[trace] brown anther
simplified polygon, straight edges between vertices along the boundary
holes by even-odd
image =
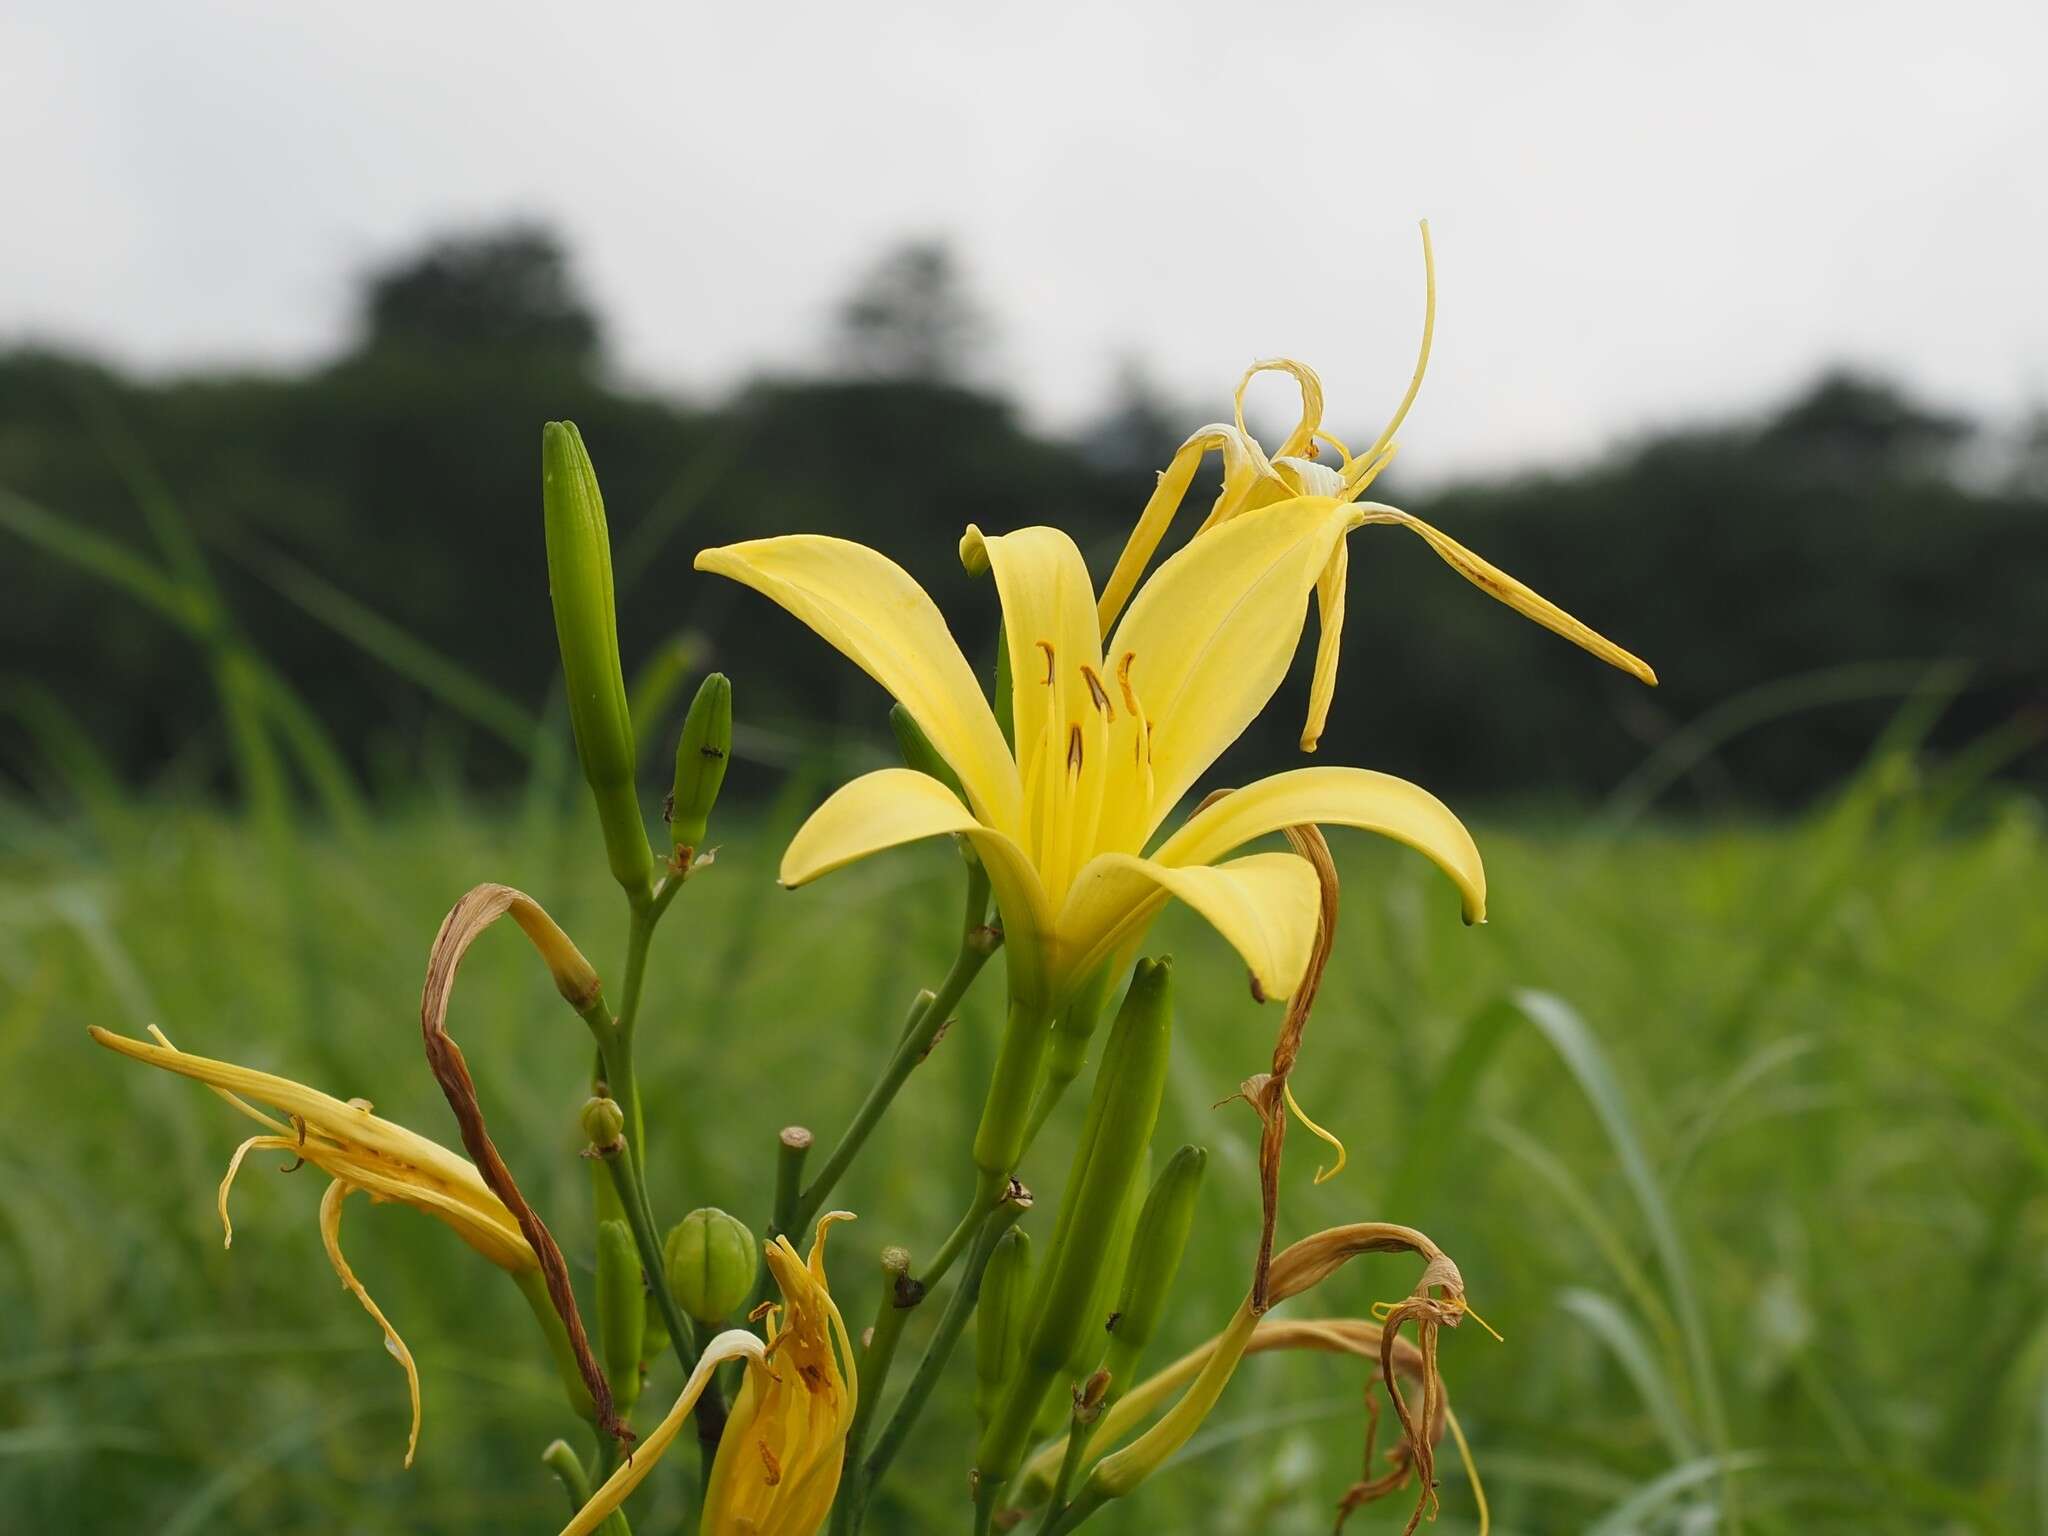
[[[1103,714],[1106,721],[1113,722],[1115,718],[1115,711],[1110,699],[1099,677],[1092,667],[1084,665],[1079,669],[1095,705]]]
[[[765,1439],[759,1439],[755,1442],[764,1467],[765,1482],[771,1487],[779,1484],[782,1475],[779,1462]]]
[[[1043,651],[1046,662],[1046,674],[1042,681],[1045,685],[1049,686],[1053,683],[1055,674],[1055,654],[1053,646],[1048,641],[1040,640],[1036,642],[1039,649]]]
[[[1070,724],[1067,752],[1067,767],[1070,774],[1077,775],[1082,771],[1083,761],[1083,739],[1079,723]]]

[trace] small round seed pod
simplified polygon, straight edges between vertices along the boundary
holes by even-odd
[[[753,1233],[739,1219],[713,1206],[692,1211],[668,1233],[664,1246],[664,1268],[671,1293],[683,1311],[706,1326],[716,1325],[744,1303],[754,1286],[759,1266],[759,1245]]]

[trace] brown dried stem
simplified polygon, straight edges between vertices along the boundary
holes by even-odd
[[[1308,823],[1284,829],[1291,846],[1316,870],[1320,894],[1317,936],[1307,970],[1290,999],[1274,1045],[1269,1072],[1247,1079],[1241,1091],[1261,1119],[1262,1133],[1259,1160],[1262,1202],[1262,1227],[1251,1295],[1253,1313],[1262,1313],[1271,1305],[1269,1278],[1275,1237],[1279,1178],[1287,1126],[1287,1087],[1334,943],[1339,895],[1338,875],[1327,842],[1317,827]]]
[[[421,1003],[421,1023],[427,1060],[455,1115],[463,1143],[487,1185],[509,1209],[538,1258],[550,1301],[563,1323],[581,1376],[591,1394],[599,1428],[628,1446],[636,1436],[617,1416],[608,1380],[593,1353],[577,1305],[563,1255],[544,1222],[525,1199],[488,1132],[472,1078],[459,1045],[446,1031],[445,1018],[456,973],[467,949],[484,929],[509,912],[546,962],[562,996],[586,1019],[603,1008],[600,980],[574,944],[533,899],[508,886],[485,883],[465,894],[448,913],[432,945]]]

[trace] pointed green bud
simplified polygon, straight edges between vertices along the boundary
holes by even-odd
[[[714,672],[705,678],[688,710],[678,744],[672,790],[664,808],[674,851],[670,870],[685,878],[708,833],[708,821],[722,787],[732,751],[733,722],[731,681],[723,674]]]
[[[993,693],[993,710],[1006,743],[1015,752],[1014,730],[1013,679],[1005,626],[999,626],[996,644],[996,660]]]
[[[644,1345],[645,1294],[637,1249],[627,1222],[606,1219],[597,1224],[596,1259],[598,1318],[604,1368],[619,1414],[629,1414],[639,1394]]]
[[[611,555],[602,498],[591,462],[574,423],[550,422],[543,430],[543,500],[549,585],[573,729],[581,763],[595,800],[613,876],[633,898],[647,892],[652,880],[652,856],[634,785],[635,749],[618,647]]]
[[[643,1361],[653,1361],[666,1353],[670,1346],[671,1340],[662,1307],[655,1299],[650,1285],[643,1283],[642,1294],[644,1325],[641,1349]]]
[[[904,761],[907,766],[939,781],[965,802],[965,794],[958,776],[931,744],[928,738],[905,707],[899,703],[892,706],[889,718]]]
[[[581,1112],[581,1125],[593,1151],[601,1157],[613,1156],[621,1149],[625,1121],[622,1107],[609,1097],[593,1097],[587,1100]]]
[[[683,1311],[707,1326],[715,1326],[744,1303],[754,1287],[759,1265],[759,1246],[752,1232],[737,1218],[715,1207],[694,1210],[670,1231],[664,1245],[664,1267],[672,1295]]]
[[[976,1370],[975,1407],[979,1424],[984,1430],[994,1412],[1001,1390],[1014,1373],[1020,1355],[1031,1268],[1030,1236],[1023,1229],[1013,1227],[999,1241],[985,1270],[976,1314]]]
[[[1156,1330],[1184,1254],[1207,1161],[1206,1149],[1184,1144],[1154,1182],[1140,1214],[1114,1313],[1108,1325],[1110,1340],[1103,1364],[1110,1377],[1104,1407],[1112,1405],[1135,1380],[1139,1360]]]
[[[1019,1466],[1045,1399],[1091,1330],[1100,1339],[1106,1318],[1095,1315],[1094,1303],[1121,1215],[1149,1146],[1164,1090],[1172,1027],[1170,961],[1140,961],[1109,1035],[1048,1254],[1034,1290],[1021,1364],[981,1439],[975,1458],[978,1499],[993,1499]]]

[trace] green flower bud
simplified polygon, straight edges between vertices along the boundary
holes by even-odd
[[[979,1424],[984,1430],[993,1414],[1002,1387],[1014,1373],[1020,1355],[1031,1268],[1030,1237],[1023,1229],[1013,1227],[999,1240],[985,1269],[976,1314],[976,1372],[975,1405]]]
[[[922,729],[904,706],[899,703],[892,706],[889,716],[905,765],[939,781],[965,802],[965,794],[958,776],[932,745]]]
[[[708,821],[726,774],[732,747],[732,691],[729,679],[720,672],[706,676],[687,713],[678,744],[672,790],[665,807],[674,853],[671,869],[684,876],[707,835]]]
[[[1021,1362],[980,1442],[975,1459],[978,1500],[994,1500],[1020,1464],[1043,1402],[1090,1330],[1100,1334],[1105,1318],[1094,1314],[1093,1303],[1104,1267],[1110,1264],[1114,1231],[1153,1133],[1164,1088],[1172,1025],[1170,961],[1140,961],[1109,1036],[1045,1264],[1034,1290]]]
[[[1015,752],[1014,729],[1013,679],[1006,627],[999,625],[996,643],[996,660],[993,693],[993,710],[1006,744]]]
[[[1103,1363],[1110,1377],[1104,1407],[1112,1405],[1134,1381],[1138,1362],[1155,1331],[1184,1254],[1207,1159],[1206,1149],[1186,1144],[1177,1151],[1152,1186],[1140,1214],[1114,1312],[1108,1326],[1110,1341]]]
[[[652,880],[652,856],[634,786],[635,748],[618,647],[611,559],[602,498],[591,462],[573,422],[546,423],[543,434],[543,499],[549,585],[575,738],[583,770],[594,796],[613,875],[631,896],[646,892]]]
[[[707,1326],[715,1325],[743,1304],[753,1289],[760,1261],[758,1241],[744,1223],[720,1209],[708,1207],[691,1212],[669,1232],[664,1245],[664,1267],[672,1295],[683,1311]]]
[[[606,1219],[597,1224],[596,1264],[599,1331],[605,1371],[619,1414],[629,1414],[637,1399],[641,1383],[640,1365],[644,1355],[645,1294],[637,1249],[627,1222]]]
[[[1042,1439],[1056,1435],[1068,1422],[1074,1408],[1073,1389],[1078,1390],[1099,1369],[1110,1341],[1109,1327],[1114,1315],[1114,1304],[1127,1268],[1138,1221],[1151,1181],[1151,1156],[1148,1148],[1130,1178],[1123,1202],[1105,1244],[1105,1258],[1085,1308],[1085,1325],[1076,1335],[1075,1346],[1058,1374],[1054,1390],[1048,1393],[1034,1428],[1034,1437]]]
[[[621,1145],[625,1121],[623,1111],[617,1102],[607,1097],[593,1097],[587,1100],[581,1112],[581,1126],[592,1148],[601,1156],[614,1155]]]

